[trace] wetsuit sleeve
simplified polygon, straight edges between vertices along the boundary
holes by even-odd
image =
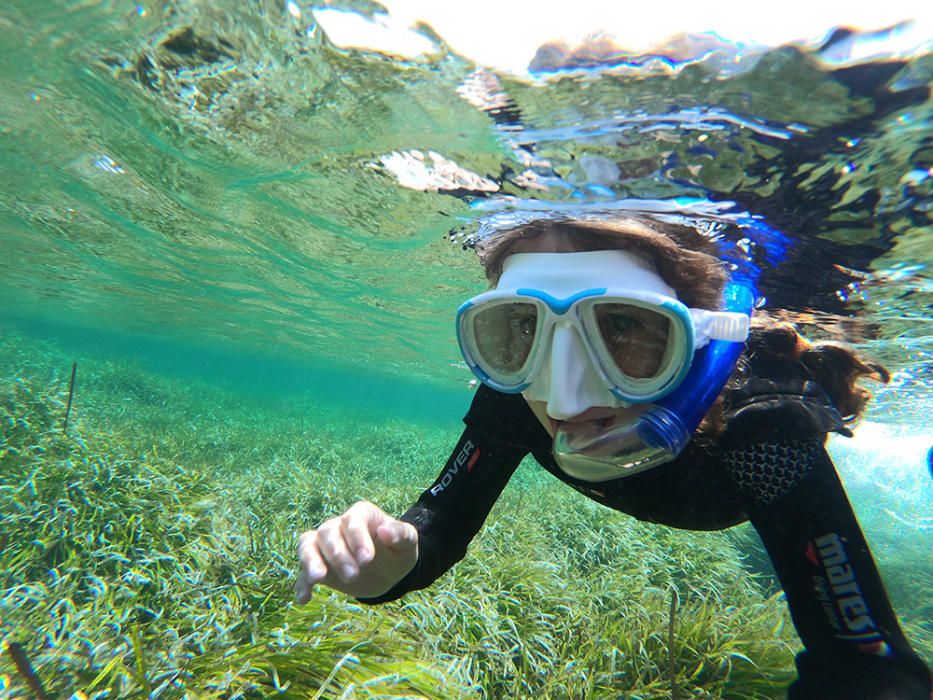
[[[427,587],[465,556],[468,545],[480,529],[493,505],[523,458],[541,439],[543,429],[528,421],[528,415],[536,421],[521,396],[505,395],[481,386],[465,419],[467,427],[437,479],[400,519],[415,525],[419,536],[419,557],[413,570],[389,591],[379,597],[359,599],[362,603],[373,604],[395,600],[410,591]]]
[[[788,700],[931,700],[930,672],[904,638],[867,544],[831,460],[823,446],[822,436],[788,437],[786,432],[782,440],[772,433],[765,442],[735,442],[723,452],[728,469],[749,498],[748,517],[762,539],[784,589],[793,621],[806,650],[797,656],[798,679],[789,690]]]

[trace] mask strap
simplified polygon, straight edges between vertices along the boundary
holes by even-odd
[[[747,339],[750,328],[750,318],[747,314],[740,312],[711,311],[702,309],[689,309],[695,328],[695,349],[703,348],[712,340],[720,340],[732,342],[743,342]]]

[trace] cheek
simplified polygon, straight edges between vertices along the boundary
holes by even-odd
[[[653,349],[647,348],[637,348],[637,345],[630,354],[616,357],[617,364],[628,376],[636,378],[649,378],[654,376],[659,371],[661,359],[659,352]]]
[[[622,346],[618,348],[613,357],[620,369],[628,375],[637,378],[649,378],[657,374],[660,369],[666,348],[667,336],[665,329],[659,329],[651,327],[633,333]]]
[[[652,343],[642,343],[634,340],[624,348],[618,351],[613,356],[619,368],[630,377],[641,378],[653,377],[659,370],[664,350]]]
[[[554,437],[554,431],[552,422],[547,413],[547,406],[546,402],[535,400],[526,399],[526,401],[538,420],[542,425],[551,437]]]

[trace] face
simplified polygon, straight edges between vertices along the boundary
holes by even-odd
[[[654,312],[634,306],[606,307],[597,318],[603,337],[615,340],[611,344],[614,349],[613,356],[620,368],[630,377],[651,377],[658,371],[667,343],[670,322]],[[574,400],[573,391],[553,391],[547,396],[535,391],[533,386],[523,393],[528,405],[552,438],[562,424],[582,425],[595,422],[600,428],[609,428],[617,422],[628,422],[645,410],[645,406],[618,407],[611,394],[599,405],[586,405]],[[549,232],[535,238],[518,240],[510,253],[571,253],[580,251],[567,236]],[[559,371],[569,373],[571,382],[578,377],[580,382],[593,380],[578,372],[578,368],[562,366]],[[587,280],[587,286],[612,286],[620,280],[604,279]]]

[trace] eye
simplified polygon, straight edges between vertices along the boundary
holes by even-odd
[[[608,315],[608,330],[616,336],[624,336],[641,329],[645,326],[639,319],[635,318],[628,314],[616,312]]]

